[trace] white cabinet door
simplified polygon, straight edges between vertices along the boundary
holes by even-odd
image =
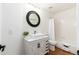
[[[26,43],[25,46],[25,51],[26,53],[24,54],[31,55],[38,55],[38,50],[37,46],[38,40],[34,41],[27,42],[29,41],[25,42]]]
[[[43,45],[42,47],[42,40],[40,38],[37,43],[38,55],[42,55],[43,50],[42,49]]]
[[[32,52],[34,55],[38,55],[38,50],[39,52],[38,47],[38,45],[39,41],[37,40],[35,41],[33,41],[32,44]]]

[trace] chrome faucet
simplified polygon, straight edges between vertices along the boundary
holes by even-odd
[[[34,34],[36,34],[36,31],[34,31]]]

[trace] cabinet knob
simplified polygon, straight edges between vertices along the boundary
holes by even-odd
[[[48,49],[44,51],[49,51],[49,49]]]
[[[45,44],[48,45],[49,45],[49,43]]]
[[[48,42],[48,41],[49,40],[45,41]]]

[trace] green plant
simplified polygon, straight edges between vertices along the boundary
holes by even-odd
[[[23,36],[27,36],[29,33],[30,32],[23,32]]]

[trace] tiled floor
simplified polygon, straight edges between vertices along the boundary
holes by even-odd
[[[57,47],[55,51],[51,51],[51,49],[48,54],[49,55],[75,55],[71,53],[58,48]]]

